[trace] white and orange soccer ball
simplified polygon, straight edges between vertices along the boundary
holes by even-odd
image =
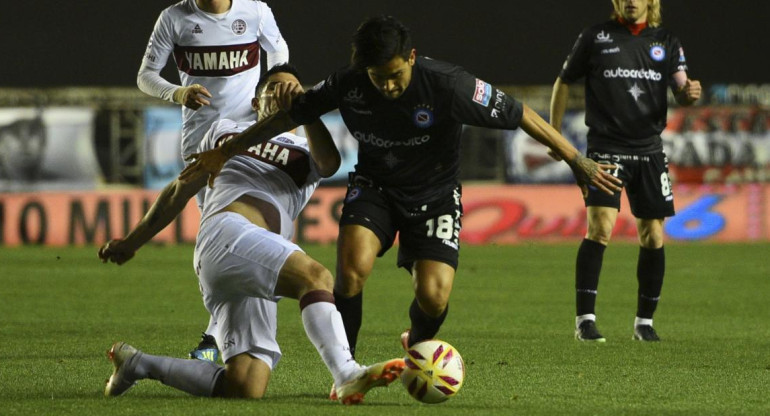
[[[406,367],[401,376],[401,381],[411,396],[420,402],[433,404],[442,402],[455,395],[463,384],[465,369],[463,361],[458,351],[448,343],[438,340],[428,340],[416,344],[409,348],[405,359]]]

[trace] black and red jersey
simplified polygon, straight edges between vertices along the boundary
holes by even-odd
[[[401,96],[394,100],[383,97],[364,72],[347,67],[336,72],[307,92],[293,103],[290,116],[296,123],[307,124],[328,111],[339,109],[345,124],[359,144],[356,172],[412,201],[424,201],[456,185],[458,180],[460,152],[460,138],[463,124],[500,129],[516,129],[519,125],[523,110],[522,104],[500,90],[481,80],[455,65],[418,56],[413,69],[411,82]]]
[[[628,28],[619,22],[612,20],[585,29],[578,38],[560,73],[560,78],[568,84],[585,77],[586,123],[589,128],[588,138],[590,147],[621,153],[647,153],[662,150],[660,134],[666,126],[667,104],[667,88],[677,88],[671,76],[678,71],[687,71],[686,60],[680,41],[666,29],[647,27],[635,36]]]

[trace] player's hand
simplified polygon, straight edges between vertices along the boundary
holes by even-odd
[[[617,165],[602,163],[600,164],[595,161],[580,154],[575,157],[569,163],[584,198],[588,197],[588,186],[592,186],[610,195],[621,190],[622,181],[608,172],[612,170],[617,169]]]
[[[288,111],[291,109],[294,99],[305,92],[302,86],[294,82],[281,82],[280,84],[276,85],[273,93],[275,102],[279,110]]]
[[[702,91],[701,83],[699,81],[690,79],[688,78],[685,83],[680,89],[680,93],[690,102],[694,102],[700,99]]]
[[[220,172],[224,164],[230,157],[224,153],[224,145],[201,153],[194,153],[184,159],[191,162],[179,175],[179,181],[193,182],[203,176],[208,175],[208,186],[213,189],[213,184],[216,177]]]
[[[177,88],[173,94],[173,100],[177,103],[193,110],[196,110],[205,105],[210,105],[210,101],[204,97],[212,98],[211,93],[203,86],[199,84],[193,84],[189,86]]]
[[[137,251],[127,245],[124,240],[118,239],[113,239],[104,244],[98,251],[98,256],[102,263],[112,262],[121,265],[133,258],[136,252]]]

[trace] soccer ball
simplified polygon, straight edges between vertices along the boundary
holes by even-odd
[[[401,376],[401,381],[411,396],[420,402],[433,404],[442,402],[455,395],[462,385],[464,379],[465,369],[463,361],[458,351],[448,343],[438,340],[428,340],[416,344],[410,347],[405,358],[406,367]]]

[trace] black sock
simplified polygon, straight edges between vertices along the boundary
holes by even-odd
[[[410,347],[418,342],[434,338],[438,332],[446,317],[448,312],[448,304],[447,306],[439,317],[432,317],[426,314],[419,306],[417,299],[415,298],[410,307],[409,313],[411,324],[410,333],[408,343]]]
[[[336,307],[341,316],[345,329],[350,349],[351,354],[354,358],[358,334],[362,323],[362,292],[352,297],[346,298],[335,291],[334,295]]]
[[[600,272],[602,267],[603,256],[606,246],[600,243],[587,239],[583,239],[578,251],[576,265],[576,315],[595,314],[595,305]]]
[[[656,309],[661,292],[665,270],[665,258],[664,247],[656,249],[651,249],[640,247],[637,268],[638,294],[637,317],[651,319]]]

